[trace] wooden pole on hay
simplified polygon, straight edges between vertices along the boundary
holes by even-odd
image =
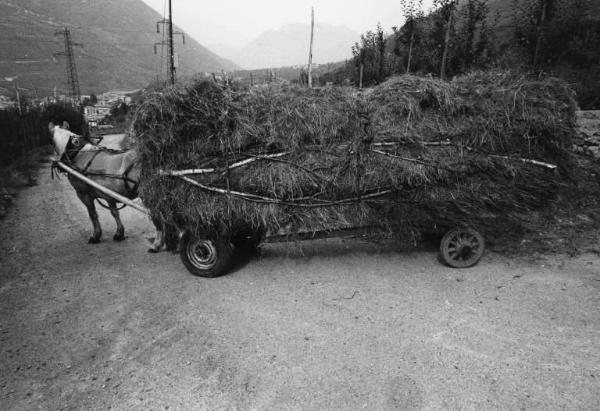
[[[310,44],[309,51],[308,72],[308,87],[312,89],[312,56],[313,52],[314,34],[314,7],[312,7],[311,10],[311,27]]]
[[[359,73],[359,89],[362,89],[363,87],[363,79],[364,69],[364,65],[365,64],[361,63]]]
[[[60,161],[55,161],[56,166],[87,184],[93,188],[113,199],[131,207],[145,214],[150,215],[150,211],[144,207],[134,202],[130,199],[119,194],[114,191],[107,188],[99,184],[88,178],[84,175],[73,169]]]

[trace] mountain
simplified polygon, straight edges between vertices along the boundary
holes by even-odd
[[[117,89],[126,90],[144,87],[154,80],[161,69],[165,77],[165,63],[160,61],[162,47],[158,46],[156,56],[153,50],[154,44],[163,40],[163,35],[156,32],[156,24],[163,17],[140,0],[0,0],[0,88],[11,90],[16,86],[29,90],[29,94],[45,95],[52,92],[56,86],[60,94],[67,90],[65,57],[53,57],[53,53],[64,51],[64,37],[54,33],[69,26],[73,43],[83,44],[73,47],[82,95]],[[187,35],[184,46],[179,35],[175,40],[179,61],[179,74],[185,76],[200,72],[207,72],[237,69],[235,64],[216,55]]]
[[[307,64],[308,60],[310,37],[310,25],[297,23],[286,25],[276,30],[270,30],[262,34],[230,57],[238,64],[246,69],[253,69]],[[351,57],[351,46],[361,38],[359,34],[343,26],[336,26],[320,23],[315,25],[313,55],[313,63],[325,63],[344,60]]]

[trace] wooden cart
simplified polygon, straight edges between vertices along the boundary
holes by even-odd
[[[232,264],[237,254],[246,254],[257,247],[262,243],[270,243],[300,241],[339,237],[352,237],[374,232],[385,228],[371,227],[357,227],[326,231],[305,231],[282,233],[265,233],[261,230],[255,231],[250,230],[234,237],[224,234],[216,236],[196,237],[189,230],[179,234],[179,251],[182,262],[192,274],[203,277],[215,277],[225,274]],[[443,261],[452,268],[465,268],[473,266],[479,262],[485,250],[485,242],[483,237],[476,229],[468,227],[455,227],[446,231],[440,242],[440,255]],[[150,214],[146,208],[91,180],[58,160],[56,166],[118,201],[148,215]]]
[[[194,275],[205,277],[216,277],[226,273],[237,255],[243,255],[254,250],[262,243],[292,242],[332,238],[355,237],[373,233],[378,230],[383,231],[388,229],[374,227],[358,227],[327,231],[304,231],[289,233],[276,233],[263,235],[262,232],[250,231],[232,238],[226,235],[215,235],[202,238],[196,237],[190,232],[183,232],[179,245],[179,251],[181,259],[186,268]],[[483,255],[485,248],[485,242],[483,237],[477,229],[466,227],[456,227],[446,231],[441,240],[439,247],[441,259],[450,267],[459,268],[471,267],[477,264]]]

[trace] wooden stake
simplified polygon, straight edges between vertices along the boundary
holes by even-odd
[[[312,7],[311,10],[311,25],[310,46],[309,51],[308,72],[308,87],[312,89],[312,56],[313,52],[314,32],[314,7]]]
[[[540,20],[537,28],[536,39],[536,43],[534,52],[533,63],[533,68],[535,71],[538,67],[539,55],[542,39],[544,26],[546,18],[547,6],[547,0],[542,0],[542,8]]]
[[[363,80],[364,66],[361,62],[359,76],[359,89],[362,89],[363,87]]]

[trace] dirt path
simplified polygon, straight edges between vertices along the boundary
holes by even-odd
[[[25,190],[0,226],[0,408],[20,410],[45,409],[435,409],[600,409],[600,258],[591,254],[572,259],[545,255],[533,261],[517,261],[489,253],[476,268],[455,271],[439,264],[433,252],[399,252],[353,241],[324,241],[303,244],[302,251],[283,245],[265,247],[264,255],[224,277],[210,280],[190,276],[174,254],[147,255],[147,240],[153,230],[144,217],[129,210],[123,212],[128,238],[122,244],[111,241],[114,225],[108,211],[100,210],[105,240],[99,245],[87,245],[90,226],[87,215],[65,179],[50,181],[48,170],[42,170],[38,186]]]

